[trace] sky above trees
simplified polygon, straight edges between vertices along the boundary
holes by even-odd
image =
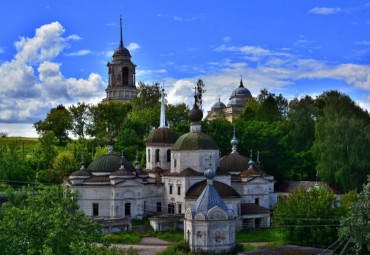
[[[337,89],[347,94],[365,109],[370,109],[370,34],[370,1],[302,1],[284,0],[240,1],[83,1],[1,1],[0,6],[0,103],[0,131],[5,131],[12,135],[36,136],[36,132],[30,132],[33,122],[44,118],[51,108],[61,104],[68,106],[79,101],[96,104],[104,97],[107,80],[107,64],[119,42],[119,15],[123,17],[123,43],[131,52],[133,62],[137,64],[137,81],[152,82],[164,82],[170,104],[184,102],[191,105],[193,100],[193,90],[199,77],[204,81],[206,92],[203,98],[203,108],[207,111],[220,95],[223,102],[227,103],[232,90],[238,86],[241,74],[247,88],[256,96],[262,88],[282,94],[289,99],[307,94],[313,96],[321,94],[324,90]]]

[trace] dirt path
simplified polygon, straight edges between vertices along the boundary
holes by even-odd
[[[139,255],[153,255],[166,249],[171,243],[154,237],[143,237],[140,242],[141,243],[135,244],[113,244],[113,246],[120,248],[128,249],[130,247],[137,249]]]

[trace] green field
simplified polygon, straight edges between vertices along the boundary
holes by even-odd
[[[0,146],[7,146],[11,144],[17,143],[22,149],[24,145],[24,149],[26,153],[32,151],[33,148],[38,144],[39,144],[38,138],[19,137],[1,137],[0,140]]]

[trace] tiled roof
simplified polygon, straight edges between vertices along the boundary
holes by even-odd
[[[299,187],[301,186],[305,188],[307,190],[311,187],[317,183],[314,181],[280,181],[275,184],[274,192],[279,193],[288,193],[293,191]],[[319,185],[326,185],[331,189],[332,189],[335,194],[344,194],[344,191],[338,187],[332,184],[329,184],[325,182],[318,182]]]
[[[257,205],[253,203],[241,203],[241,215],[255,214],[270,213],[270,210],[261,206]]]
[[[135,170],[135,169],[130,162],[126,159],[122,157],[118,156],[114,154],[108,154],[102,156],[93,161],[88,167],[87,170],[88,170],[92,172],[113,172],[119,169],[120,167],[120,162],[123,161],[125,169],[127,169],[132,172],[136,171]]]
[[[186,168],[186,169],[182,171],[179,173],[174,173],[172,172],[171,174],[170,170],[167,171],[163,173],[163,176],[204,176],[204,174],[196,171],[194,169],[190,168]]]
[[[215,181],[213,181],[213,185],[218,193],[221,197],[222,198],[239,198],[240,196],[236,190],[230,186],[221,182]],[[197,183],[190,187],[188,191],[186,193],[186,198],[198,198],[204,189],[207,185],[207,182],[208,181],[204,180]]]
[[[220,159],[220,167],[224,169],[229,172],[241,172],[248,168],[249,164],[248,166],[249,159],[248,157],[238,154],[234,153],[236,154],[230,154],[225,156]]]
[[[84,183],[110,183],[110,178],[107,176],[94,176],[90,178],[85,181]]]

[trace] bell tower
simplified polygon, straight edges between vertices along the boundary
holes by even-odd
[[[113,56],[113,60],[107,64],[108,70],[108,86],[105,91],[106,91],[106,97],[102,100],[104,103],[115,102],[120,102],[124,103],[128,102],[135,96],[136,88],[135,84],[136,66],[131,60],[131,55],[128,49],[124,47],[122,37],[122,18],[120,18],[120,43],[118,48],[114,52]]]

